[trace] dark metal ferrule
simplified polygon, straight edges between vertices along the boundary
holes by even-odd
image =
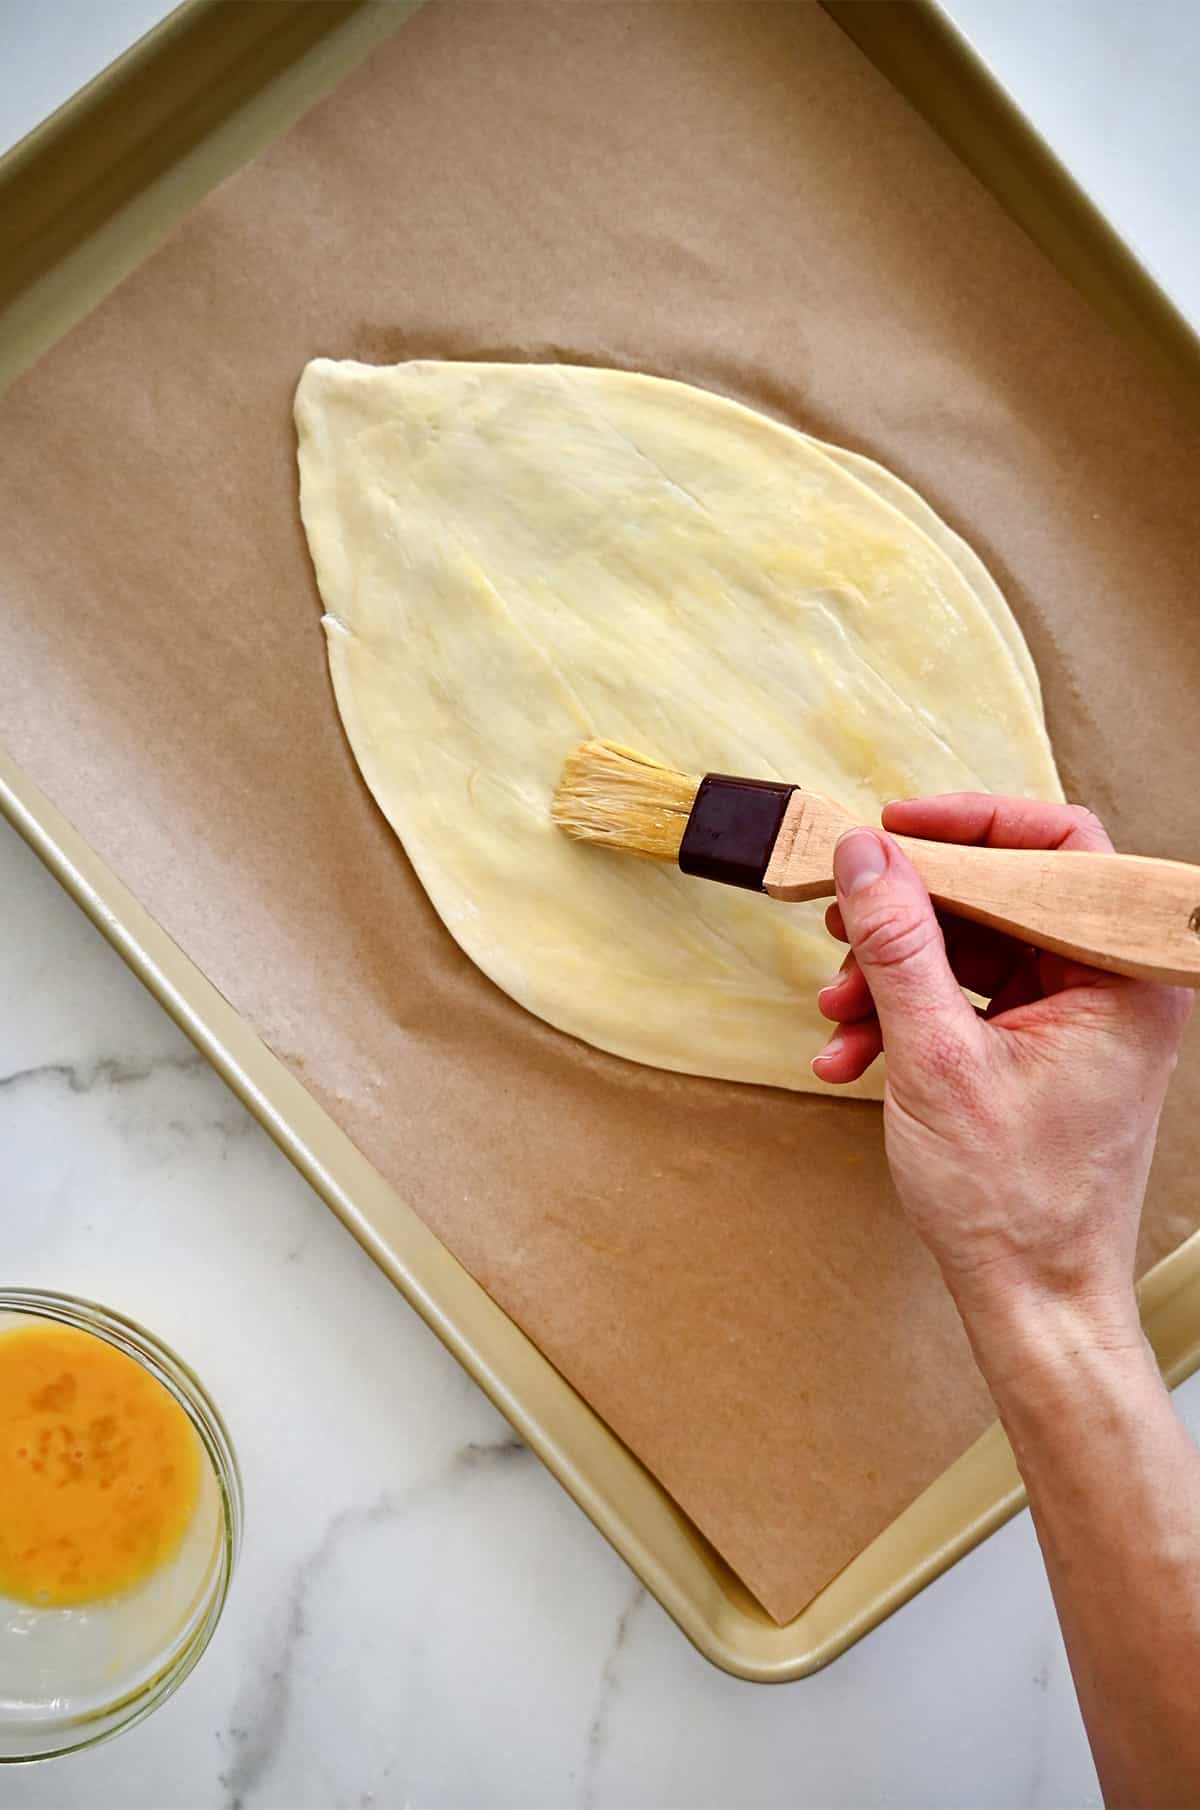
[[[791,794],[798,788],[792,785],[709,773],[700,783],[681,844],[677,865],[683,873],[761,892],[764,878]]]

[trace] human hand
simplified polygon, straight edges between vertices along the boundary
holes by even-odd
[[[1138,1225],[1159,1116],[1190,1006],[1190,993],[1103,973],[1030,948],[987,928],[947,916],[939,922],[921,879],[888,834],[856,829],[841,839],[835,854],[837,901],[826,914],[830,931],[852,946],[838,980],[819,994],[819,1008],[838,1028],[812,1066],[821,1080],[851,1082],[886,1048],[885,1140],[893,1177],[909,1219],[937,1259],[976,1344],[1014,1347],[991,1354],[998,1365],[1028,1360],[1029,1307],[1070,1342],[1126,1344],[1141,1340],[1131,1285]],[[1081,808],[974,794],[892,803],[883,814],[886,831],[942,841],[1016,847],[1108,850],[1112,846],[1099,820]],[[961,987],[991,1000],[984,1014],[971,1006]]]

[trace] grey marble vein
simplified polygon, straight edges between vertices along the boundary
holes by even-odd
[[[344,1538],[375,1525],[402,1522],[412,1510],[464,1477],[508,1465],[529,1455],[529,1449],[516,1434],[491,1442],[469,1442],[455,1452],[446,1466],[436,1475],[395,1496],[385,1495],[366,1507],[349,1506],[332,1517],[315,1549],[295,1567],[288,1590],[281,1631],[274,1654],[266,1665],[257,1670],[237,1700],[246,1704],[227,1729],[235,1757],[219,1777],[226,1796],[226,1810],[244,1810],[247,1798],[269,1773],[286,1726],[291,1694],[293,1665],[307,1630],[307,1602]]]
[[[620,1667],[632,1629],[647,1594],[640,1584],[635,1582],[631,1595],[618,1619],[613,1640],[602,1669],[598,1694],[588,1732],[587,1758],[581,1788],[581,1810],[594,1810],[598,1772],[610,1735],[610,1718],[621,1687]]]
[[[171,1161],[196,1138],[214,1133],[220,1135],[219,1160],[228,1162],[231,1144],[251,1132],[254,1122],[230,1090],[223,1086],[202,1054],[186,1049],[138,1061],[115,1056],[76,1062],[59,1061],[34,1065],[0,1076],[0,1102],[24,1100],[27,1089],[33,1097],[63,1095],[101,1101],[101,1110],[111,1117],[113,1130],[126,1139],[135,1139],[156,1162]],[[173,1098],[154,1087],[156,1083],[166,1084],[178,1076],[181,1080],[180,1090]],[[168,1098],[176,1111],[163,1111]]]
[[[17,1070],[0,1077],[0,1091],[17,1090],[42,1081],[53,1080],[65,1085],[72,1094],[81,1095],[91,1092],[96,1086],[120,1088],[144,1082],[163,1070],[187,1073],[206,1067],[206,1059],[195,1050],[177,1054],[167,1054],[141,1062],[130,1062],[117,1057],[107,1057],[84,1063],[59,1062],[42,1064]]]

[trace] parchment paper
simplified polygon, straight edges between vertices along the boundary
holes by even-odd
[[[302,364],[317,353],[385,362],[416,355],[568,360],[625,366],[702,383],[881,460],[915,484],[976,546],[1006,589],[1034,648],[1068,791],[1099,808],[1122,843],[1153,854],[1200,855],[1200,803],[1190,731],[1200,690],[1195,594],[1196,436],[1099,322],[825,16],[809,4],[468,4],[430,5],[297,128],[201,206],[163,247],[11,393],[0,408],[0,732],[19,760],[473,1272],[652,1469],[777,1619],[788,1619],[983,1428],[990,1406],[937,1275],[901,1222],[885,1177],[877,1109],[653,1073],[591,1051],[528,1017],[473,970],[442,929],[356,774],[334,711],[296,495],[291,397]],[[1195,1226],[1200,1070],[1194,1058],[1177,1079],[1152,1185],[1142,1261],[1161,1255]]]

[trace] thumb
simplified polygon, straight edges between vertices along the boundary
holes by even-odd
[[[843,926],[869,988],[882,1029],[885,1052],[893,1062],[922,1064],[953,1035],[970,1044],[978,1038],[978,1022],[949,966],[942,932],[926,889],[915,869],[888,835],[868,829],[854,829],[840,838],[834,853],[834,874]]]

